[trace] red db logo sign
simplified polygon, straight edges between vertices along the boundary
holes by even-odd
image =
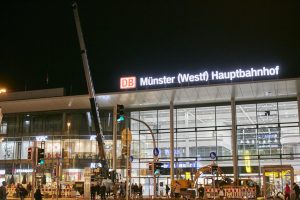
[[[127,89],[136,88],[136,77],[124,77],[120,78],[120,89]]]

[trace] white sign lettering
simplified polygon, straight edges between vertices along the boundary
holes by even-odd
[[[16,173],[29,173],[33,172],[33,169],[16,169]]]
[[[158,86],[162,85],[166,86],[171,85],[178,84],[195,83],[193,84],[202,83],[206,83],[209,81],[224,81],[228,80],[231,81],[248,78],[263,77],[270,77],[279,75],[279,66],[273,67],[266,67],[256,68],[242,69],[238,69],[231,71],[217,71],[219,70],[211,71],[205,71],[194,74],[192,73],[178,73],[177,76],[167,76],[155,77],[149,76],[145,77],[141,77],[137,80],[134,76],[129,78],[133,80],[133,79],[140,83],[130,85],[130,88],[127,84],[128,87],[122,86],[124,77],[120,79],[121,80],[121,89],[135,88],[139,86],[139,87]]]
[[[36,141],[47,141],[48,136],[36,136]]]
[[[139,86],[142,87],[152,86],[165,85],[169,85],[177,83],[181,84],[186,83],[196,83],[212,81],[224,80],[228,80],[232,81],[238,79],[248,78],[263,77],[268,77],[275,76],[279,75],[279,66],[274,66],[276,67],[272,67],[268,68],[267,67],[257,68],[252,68],[245,70],[241,69],[237,69],[232,71],[227,72],[221,71],[210,71],[212,72],[204,71],[196,74],[186,73],[178,73],[177,76],[170,76],[154,77],[148,76],[150,77],[140,77],[139,80]]]

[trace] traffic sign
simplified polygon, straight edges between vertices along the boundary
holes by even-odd
[[[153,150],[153,154],[154,156],[158,156],[159,154],[159,149],[158,148],[154,148]]]
[[[132,162],[134,158],[132,157],[134,156],[129,156],[129,161]]]
[[[217,152],[210,152],[210,158],[213,160],[215,160],[217,156],[216,153]]]

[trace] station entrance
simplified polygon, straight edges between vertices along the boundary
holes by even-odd
[[[284,193],[284,189],[286,184],[289,184],[290,188],[291,187],[293,182],[294,182],[294,170],[292,166],[290,165],[271,165],[269,166],[264,166],[262,167],[263,179],[263,193],[265,198],[278,196],[276,195],[281,192]]]

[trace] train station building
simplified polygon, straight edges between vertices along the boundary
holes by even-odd
[[[243,69],[236,69],[228,72],[216,71],[203,71],[195,73],[181,73],[170,75],[139,77],[134,76],[126,77],[120,77],[120,91],[102,94],[97,94],[96,99],[100,109],[101,120],[105,141],[106,156],[111,166],[115,163],[120,179],[124,180],[126,176],[122,151],[122,131],[126,126],[130,129],[132,136],[130,154],[133,159],[131,165],[131,183],[141,183],[144,187],[145,196],[153,194],[153,177],[149,171],[149,164],[153,159],[153,141],[147,127],[138,121],[129,119],[134,118],[147,123],[154,133],[156,146],[159,150],[159,161],[163,163],[163,170],[158,178],[159,188],[170,183],[171,179],[187,178],[192,179],[198,169],[214,162],[222,168],[223,173],[232,178],[251,178],[260,184],[264,183],[262,167],[267,166],[291,166],[294,170],[294,182],[300,182],[300,144],[299,123],[300,95],[299,91],[300,83],[298,78],[286,79],[279,78],[280,70],[279,66]],[[32,168],[31,163],[28,159],[28,148],[34,145],[45,149],[45,163],[39,171],[45,183],[50,185],[57,174],[53,170],[54,166],[61,165],[61,183],[65,185],[84,180],[84,168],[89,167],[94,168],[98,166],[97,148],[88,95],[66,96],[63,89],[49,89],[44,90],[8,93],[0,97],[0,104],[3,114],[1,126],[0,159],[0,180],[9,180],[13,178],[15,182],[22,182],[26,176],[28,182],[31,178]],[[124,105],[125,113],[130,117],[117,125],[116,150],[115,155],[113,138],[114,116],[113,109],[117,104]],[[292,174],[288,172],[279,176],[276,170],[266,175],[269,184],[280,182],[281,187],[291,179]],[[211,158],[211,152],[215,152],[216,158]],[[199,177],[198,183],[203,183],[203,177]]]

